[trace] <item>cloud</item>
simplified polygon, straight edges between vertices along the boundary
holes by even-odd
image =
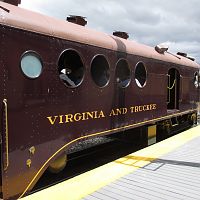
[[[171,50],[185,52],[194,57],[195,57],[200,64],[200,11],[199,13],[200,4],[200,0],[184,0],[180,1],[166,0],[110,0],[103,0],[99,1],[93,0],[73,0],[75,1],[67,0],[36,0],[32,1],[22,0],[21,6],[39,12],[65,20],[67,16],[71,14],[76,15],[81,15],[87,17],[88,23],[88,27],[111,34],[115,30],[127,31],[131,37],[129,38],[151,46],[154,46],[159,43],[168,42]]]

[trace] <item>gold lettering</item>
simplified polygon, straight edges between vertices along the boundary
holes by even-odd
[[[150,110],[153,110],[153,104],[150,104]]]
[[[52,116],[51,116],[47,117],[47,118],[52,126],[53,125],[54,125],[56,121],[56,120],[58,117],[59,116],[54,116],[52,120]]]
[[[87,118],[85,119],[89,119],[89,117],[93,119],[94,118],[93,114],[95,113],[93,112],[86,112]]]
[[[139,106],[139,112],[143,111],[143,106]]]
[[[82,120],[85,121],[86,119],[86,113],[84,113],[86,112],[82,113]]]
[[[127,108],[122,108],[122,114],[126,114],[127,112]]]
[[[65,123],[63,121],[63,115],[60,115],[59,118],[60,119],[59,124]]]
[[[138,106],[135,106],[135,112],[138,112],[138,108],[139,110]]]
[[[76,113],[74,116],[74,121],[79,121],[83,118],[82,117],[81,113]]]
[[[120,115],[128,113],[127,112],[127,108],[115,108],[117,109],[112,109],[109,115],[110,116]]]
[[[111,116],[115,116],[116,115],[114,111],[114,109],[112,109],[110,114],[108,115]]]
[[[134,107],[130,107],[131,113],[135,112],[134,111],[134,108],[136,107],[132,106]]]
[[[98,114],[98,111],[94,111],[94,116],[95,120],[97,118],[99,118],[97,114]]]
[[[130,111],[131,113],[140,112],[154,110],[158,109],[157,108],[157,104],[148,104],[150,105],[146,105],[134,106],[130,107]],[[122,114],[126,114],[127,112],[124,111],[126,110],[122,111]],[[125,109],[127,108],[122,108]]]
[[[83,121],[91,119],[95,119],[104,118],[106,117],[103,111],[102,110],[100,111],[90,111],[81,113],[69,114],[63,115],[51,116],[47,117],[51,125],[67,123],[74,122]],[[141,105],[129,107],[131,113],[135,113],[139,112],[155,110],[157,109],[157,104],[149,104],[147,105]],[[128,109],[124,107],[125,108],[120,108],[112,109],[109,115],[110,117],[114,116],[123,115],[127,114],[128,110]]]
[[[100,111],[98,118],[102,118],[105,117],[104,113],[102,112],[104,111]]]
[[[65,115],[66,119],[65,123],[72,122],[73,122],[73,115],[72,114],[69,114]]]
[[[117,107],[116,111],[116,115],[122,114],[121,113],[121,107],[119,110]]]

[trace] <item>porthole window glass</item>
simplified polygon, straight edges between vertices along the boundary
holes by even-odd
[[[145,86],[147,78],[147,72],[145,67],[143,63],[141,62],[137,63],[137,64],[135,68],[135,80],[138,87],[143,88]]]
[[[102,87],[106,86],[108,84],[109,80],[109,65],[105,57],[101,55],[99,55],[95,57],[92,62],[91,67],[91,75],[93,80],[97,86]]]
[[[195,88],[198,88],[199,86],[199,81],[200,83],[198,72],[195,72],[194,77],[194,84]]]
[[[58,66],[59,66],[58,71],[59,69],[59,75],[60,79],[64,82],[65,85],[72,88],[76,87],[81,84],[82,81],[84,76],[84,66],[80,56],[75,50],[65,50],[61,55],[59,59]]]
[[[130,80],[130,69],[128,64],[126,60],[122,59],[120,60],[119,60],[116,66],[116,80],[119,87],[124,88],[128,86],[130,82],[131,78]]]
[[[39,77],[42,71],[42,63],[40,58],[38,54],[34,52],[28,52],[24,54],[21,59],[21,68],[23,72],[27,77],[31,78],[35,78]]]

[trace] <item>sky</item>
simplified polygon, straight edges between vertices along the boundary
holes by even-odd
[[[186,53],[190,56],[195,58],[198,63],[200,63],[200,0],[125,0],[50,0],[21,0],[21,5],[19,6],[30,10],[42,13],[46,15],[65,20],[68,15],[80,15],[86,17],[88,22],[87,27],[110,34],[114,31],[124,31],[128,33],[130,37],[130,39],[153,47],[162,43],[169,45],[169,51],[173,53],[182,52]]]

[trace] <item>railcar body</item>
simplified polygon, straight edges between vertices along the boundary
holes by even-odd
[[[101,33],[67,22],[59,20],[19,8],[0,1],[0,75],[1,127],[1,187],[3,199],[20,198],[28,193],[51,163],[66,151],[70,146],[83,139],[109,134],[130,129],[138,126],[161,125],[168,127],[171,119],[194,120],[197,110],[197,102],[199,102],[199,72],[200,66],[192,60],[180,55],[175,56],[167,52],[159,53],[153,48],[114,36]]]

